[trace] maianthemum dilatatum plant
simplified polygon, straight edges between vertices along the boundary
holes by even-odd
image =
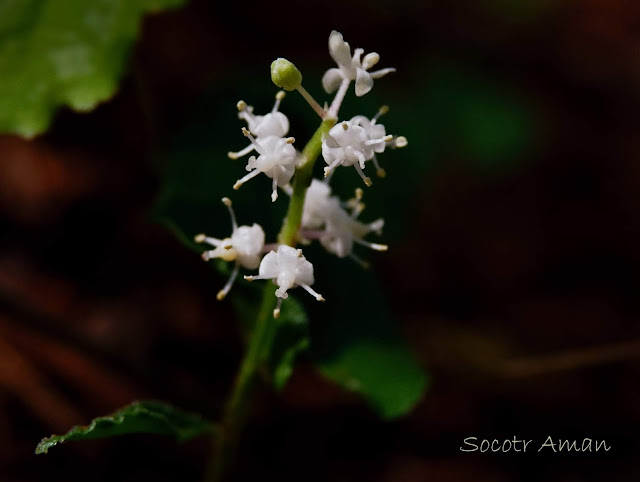
[[[187,245],[199,246],[204,261],[219,260],[228,264],[230,271],[227,281],[217,294],[218,301],[226,298],[242,272],[241,282],[265,281],[256,315],[251,321],[247,347],[222,415],[218,421],[210,422],[198,415],[187,413],[160,402],[136,402],[108,416],[97,418],[88,426],[74,428],[65,435],[57,435],[44,439],[36,450],[41,454],[60,442],[139,432],[169,434],[183,441],[204,434],[210,434],[214,446],[205,480],[220,481],[232,470],[238,444],[259,382],[263,378],[281,388],[290,376],[296,354],[309,345],[308,332],[301,336],[286,336],[292,326],[306,326],[307,320],[302,304],[292,301],[289,292],[298,288],[324,303],[323,286],[316,286],[313,261],[302,252],[315,240],[331,255],[353,264],[367,265],[357,250],[387,251],[387,245],[378,242],[384,223],[383,219],[359,220],[364,208],[362,187],[357,186],[352,199],[343,200],[332,193],[331,178],[352,167],[367,187],[373,186],[369,172],[385,177],[378,158],[385,150],[406,147],[407,138],[388,134],[380,119],[389,109],[383,105],[374,116],[358,115],[346,120],[340,117],[341,107],[353,83],[356,96],[365,96],[373,87],[376,80],[396,70],[392,68],[374,70],[381,57],[375,52],[366,54],[359,48],[353,51],[340,33],[333,30],[329,37],[329,53],[338,66],[327,70],[322,79],[323,89],[334,98],[322,107],[303,87],[301,73],[292,62],[279,57],[271,65],[271,80],[279,89],[272,111],[260,116],[244,100],[237,103],[238,117],[245,125],[241,129],[249,144],[238,152],[229,152],[228,157],[235,160],[248,156],[246,171],[226,192],[218,193],[231,218],[231,232],[224,230],[187,236],[172,223]],[[384,418],[392,418],[408,412],[424,390],[424,377],[407,358],[394,352],[394,340],[372,341],[353,337],[342,345],[343,357],[320,365],[322,372],[348,389],[362,393]],[[239,225],[231,200],[232,190],[249,189],[261,182],[268,182],[272,193],[266,203],[288,203],[285,217],[276,239],[267,241],[263,227],[256,223]],[[300,149],[298,141],[288,135],[291,121],[281,110],[286,91],[298,91],[320,118],[319,126],[309,141]],[[412,371],[413,381],[405,386],[401,383],[403,370]],[[368,367],[370,360],[384,364],[378,372]],[[324,169],[314,169],[318,158],[325,162]],[[368,285],[353,287],[361,294]],[[314,179],[314,170],[324,174]],[[394,385],[388,378],[401,381]]]

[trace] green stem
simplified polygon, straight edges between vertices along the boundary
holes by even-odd
[[[323,121],[303,150],[300,164],[296,170],[293,186],[293,192],[290,201],[286,218],[280,232],[278,239],[279,243],[294,246],[297,242],[297,235],[301,223],[305,198],[307,189],[311,183],[315,161],[321,152],[322,146],[322,141],[329,131],[336,123],[336,119],[331,118]]]
[[[273,285],[267,283],[264,290],[259,312],[249,341],[249,345],[235,380],[232,392],[227,403],[219,431],[216,435],[211,462],[206,475],[206,481],[220,482],[232,465],[241,433],[245,423],[249,407],[258,379],[258,372],[262,364],[269,356],[277,324],[272,314],[276,304]],[[301,223],[306,191],[311,182],[315,162],[321,152],[323,138],[336,123],[336,119],[328,119],[323,121],[303,150],[300,163],[296,170],[292,192],[286,217],[278,237],[279,243],[294,246],[297,242],[297,234]]]

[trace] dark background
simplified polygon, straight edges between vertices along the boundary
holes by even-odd
[[[191,2],[188,8],[147,18],[118,95],[88,115],[60,111],[50,132],[32,141],[0,136],[0,478],[4,481],[59,480],[132,481],[198,480],[209,448],[205,440],[178,446],[171,440],[144,436],[71,444],[36,457],[33,452],[39,439],[141,398],[159,398],[216,419],[243,350],[230,302],[217,303],[214,296],[224,280],[150,217],[166,168],[189,149],[190,130],[207,128],[222,170],[233,169],[223,155],[242,146],[234,111],[239,95],[263,110],[273,101],[267,66],[277,55],[291,59],[302,69],[307,89],[324,100],[319,78],[332,64],[325,45],[330,31],[337,28],[352,45],[381,53],[381,67],[395,66],[398,72],[376,82],[373,92],[361,100],[347,99],[345,114],[373,114],[382,102],[391,105],[386,131],[408,136],[409,147],[381,158],[389,176],[367,191],[367,219],[384,215],[388,254],[367,255],[409,342],[432,379],[430,389],[412,414],[395,422],[381,422],[360,400],[321,378],[305,357],[282,395],[261,394],[241,449],[237,480],[320,481],[637,481],[640,477],[638,434],[640,429],[638,299],[640,204],[640,116],[640,3],[632,0],[490,0],[472,2],[343,2],[302,5]],[[607,454],[465,454],[458,451],[464,437],[533,439],[537,445],[547,437],[606,440],[613,448]],[[298,96],[290,94],[282,106],[303,139],[313,131],[310,115]],[[229,223],[222,209],[215,220],[226,232]],[[354,291],[354,303],[366,303],[366,294]],[[203,115],[217,119],[203,128]],[[355,171],[346,184],[358,185]]]

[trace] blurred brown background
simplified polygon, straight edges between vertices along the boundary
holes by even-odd
[[[386,130],[409,137],[409,147],[384,162],[390,176],[369,193],[371,218],[384,213],[391,251],[371,258],[393,310],[433,384],[413,414],[393,423],[382,423],[361,401],[320,378],[305,358],[282,396],[262,394],[242,447],[236,480],[321,481],[639,481],[640,349],[638,278],[640,271],[640,102],[640,3],[632,0],[533,0],[345,2],[315,6],[220,4],[194,0],[187,8],[147,18],[118,95],[88,115],[60,111],[50,132],[31,142],[0,136],[0,479],[8,481],[57,480],[133,481],[198,480],[209,447],[206,441],[177,446],[169,439],[140,436],[72,444],[36,457],[33,452],[40,438],[110,411],[137,398],[157,398],[217,418],[243,348],[230,303],[214,301],[223,279],[149,217],[165,166],[181,148],[180,138],[203,96],[220,100],[207,105],[234,130],[240,127],[233,111],[239,86],[263,84],[267,98],[246,92],[247,101],[271,105],[267,66],[277,55],[293,59],[302,70],[308,90],[321,97],[320,74],[332,65],[325,44],[330,30],[339,29],[352,45],[381,52],[381,67],[396,66],[399,72],[376,83],[375,94],[353,106],[373,114],[381,101],[391,104]],[[547,437],[605,439],[614,448],[606,454],[465,454],[458,451],[464,437],[533,439],[540,442]],[[242,146],[242,139],[228,140],[212,129],[211,144],[222,153]],[[292,94],[282,108],[292,119],[306,107]]]

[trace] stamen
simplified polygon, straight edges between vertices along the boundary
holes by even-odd
[[[387,135],[387,136],[377,139],[369,140],[365,142],[365,145],[374,145],[376,144],[389,142],[393,140],[393,136],[391,135]]]
[[[315,297],[316,300],[319,301],[324,302],[325,300],[323,296],[312,289],[309,285],[305,284],[300,284],[300,286],[304,289],[310,294]]]
[[[204,261],[208,261],[211,259],[213,259],[214,255],[213,256],[214,251],[212,250],[208,251],[203,252],[201,256]]]
[[[275,202],[276,201],[278,197],[277,187],[277,178],[274,177],[272,183],[272,193],[271,198],[272,202]]]
[[[353,253],[350,253],[349,257],[357,263],[364,269],[369,269],[370,267],[370,263],[362,259]]]
[[[204,234],[199,234],[193,238],[196,243],[206,243],[215,247],[216,247],[220,246],[223,242],[223,241],[217,238],[211,237],[209,237]]]
[[[222,290],[218,291],[216,298],[219,300],[223,300],[229,292],[233,285],[237,276],[240,267],[238,263],[236,263],[230,277],[225,285]]]
[[[356,219],[364,210],[365,208],[365,204],[360,202],[356,201],[353,206],[352,214],[351,215],[352,219]]]
[[[297,87],[297,90],[320,117],[324,120],[326,113],[318,103],[306,90],[302,85]]]
[[[372,158],[372,160],[377,171],[376,172],[378,177],[382,178],[386,177],[386,172],[379,164],[376,155],[374,154]]]
[[[273,317],[276,319],[278,319],[280,315],[282,302],[282,298],[278,298],[277,306],[274,310],[273,313]]]
[[[241,100],[239,102],[238,100],[237,107],[238,111],[240,112],[244,111],[247,107],[247,105],[245,101]]]
[[[371,179],[364,174],[361,168],[358,164],[354,164],[354,166],[356,169],[358,173],[363,180],[366,186],[369,187],[373,184],[372,183]]]
[[[276,94],[276,100],[273,107],[271,112],[274,113],[278,111],[281,102],[285,97],[285,91],[281,90]]]
[[[362,200],[363,196],[363,190],[360,188],[356,188],[354,193],[355,197],[356,200],[358,201]]]
[[[335,167],[337,167],[342,161],[342,159],[337,159],[339,160],[335,160],[332,164],[327,167],[324,168],[324,176],[327,177],[329,176]]]
[[[397,70],[394,68],[384,68],[386,69],[377,70],[379,71],[370,72],[371,77],[375,80],[380,78],[389,73],[395,72]]]
[[[354,242],[355,242],[362,245],[374,250],[379,251],[386,251],[388,250],[388,246],[383,244],[373,243],[357,238],[354,238]]]
[[[343,128],[345,131],[348,130],[349,126],[347,122],[344,122],[341,124]]]
[[[371,223],[370,223],[368,227],[370,231],[377,233],[375,234],[381,235],[382,234],[382,230],[384,226],[384,219],[379,219],[375,221]]]
[[[402,148],[407,146],[408,144],[406,137],[402,136],[397,136],[399,137],[395,138],[394,145],[394,147],[398,148]]]
[[[251,282],[255,280],[256,280],[271,279],[265,276],[255,275],[256,276],[250,275],[245,275],[243,278],[247,281]]]
[[[234,210],[233,209],[231,200],[227,197],[222,197],[222,201],[227,207],[230,214],[233,230],[234,231],[238,228],[237,224]]]
[[[293,144],[295,142],[295,138],[293,137],[289,137],[285,139],[287,144]]]
[[[379,117],[385,114],[389,111],[389,106],[385,105],[383,105],[372,119],[371,122],[372,125],[376,123]]]
[[[261,172],[259,169],[255,169],[245,176],[237,181],[236,182],[233,187],[234,190],[238,190],[241,186],[249,180],[255,177]]]
[[[254,146],[257,152],[261,154],[265,153],[263,152],[261,147],[254,138],[251,134],[249,130],[244,127],[242,127],[242,131],[244,135],[248,138]]]
[[[237,152],[233,152],[231,151],[227,153],[227,154],[229,158],[234,160],[247,154],[255,149],[255,145],[251,144],[250,145],[241,150]]]
[[[360,168],[363,169],[365,168],[365,163],[366,161],[363,153],[359,151],[355,151],[355,154],[358,159]]]

